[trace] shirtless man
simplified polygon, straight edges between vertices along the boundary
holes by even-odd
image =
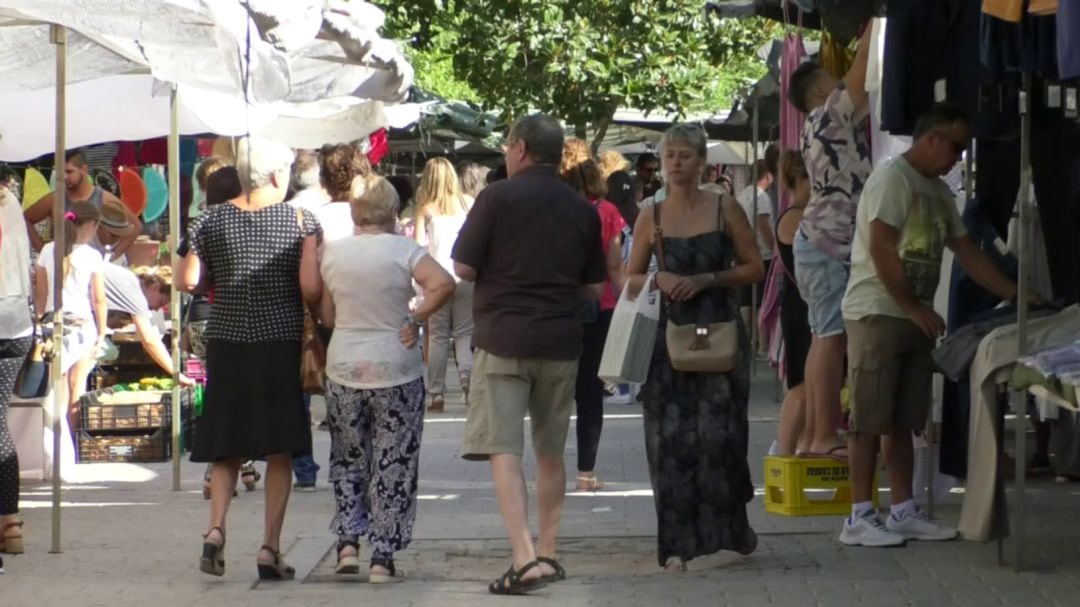
[[[88,175],[88,165],[84,156],[77,152],[68,156],[64,168],[65,206],[68,210],[74,202],[90,202],[100,209],[105,201],[113,201],[122,206],[127,214],[129,229],[123,236],[119,237],[111,251],[111,259],[117,259],[123,256],[142,230],[142,225],[137,216],[121,204],[115,196],[91,184]],[[35,251],[40,251],[44,243],[35,228],[36,224],[50,217],[54,203],[55,192],[50,192],[35,203],[24,212],[24,217],[27,224],[31,244]],[[96,248],[100,248],[98,243],[94,243]]]

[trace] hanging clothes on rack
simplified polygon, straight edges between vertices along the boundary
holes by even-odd
[[[888,3],[884,58],[884,78],[882,86],[882,128],[895,135],[912,135],[916,119],[934,104],[936,89],[944,88],[945,99],[964,108],[974,121],[973,128],[977,138],[1014,139],[1020,130],[1015,101],[1018,89],[1018,78],[1003,79],[980,64],[980,21],[982,17],[979,0],[909,0]]]
[[[819,52],[818,64],[835,78],[842,79],[846,75],[854,59],[854,51],[837,40],[827,31],[822,33]]]
[[[1058,0],[1030,0],[1029,5],[1028,12],[1033,15],[1041,15],[1039,16],[1053,15],[1058,12],[1059,2]]]
[[[800,9],[797,20],[797,29],[788,31],[784,36],[781,60],[780,95],[780,150],[799,149],[803,124],[805,123],[805,115],[798,111],[789,101],[789,88],[791,76],[808,57],[802,40],[802,13]],[[777,343],[782,337],[779,330],[780,282],[779,264],[772,264],[769,274],[766,278],[766,284],[757,321],[763,337],[769,345],[770,359],[771,364],[779,365],[781,361],[782,346]],[[780,217],[790,204],[790,193],[784,192],[775,199],[775,217]],[[785,3],[785,25],[790,28],[791,24]],[[774,252],[774,258],[779,254]]]
[[[1059,0],[1056,24],[1057,44],[1057,56],[1061,78],[1069,80],[1080,78],[1080,0]]]
[[[1024,0],[983,0],[982,7],[982,11],[986,14],[1002,20],[1018,23],[1020,22],[1023,14]]]
[[[798,149],[800,141],[802,126],[805,121],[805,115],[798,111],[789,101],[790,77],[807,58],[807,55],[800,32],[789,32],[784,39],[781,72],[781,114],[780,118],[781,132],[781,150]],[[781,213],[786,209],[786,205],[782,205],[776,212]]]
[[[886,31],[886,22],[884,18],[874,18],[871,24],[870,52],[867,65],[866,88],[869,97],[870,111],[870,134],[872,163],[875,168],[881,164],[907,151],[911,145],[911,137],[894,135],[882,129],[882,85],[884,69],[884,55]]]
[[[987,14],[982,15],[980,21],[980,59],[983,65],[994,73],[1011,72],[1028,72],[1054,79],[1058,77],[1057,44],[1057,20],[1055,16],[1042,16],[1024,13],[1019,22],[1012,22]]]

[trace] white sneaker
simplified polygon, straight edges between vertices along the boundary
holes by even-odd
[[[939,525],[931,520],[920,507],[915,513],[899,520],[893,515],[889,515],[886,526],[889,531],[908,540],[935,541],[944,541],[956,539],[959,533],[956,529]]]
[[[850,517],[845,519],[843,529],[838,540],[843,544],[850,546],[881,547],[889,547],[904,546],[905,538],[890,531],[877,517],[875,513],[869,516],[861,517],[852,522]]]

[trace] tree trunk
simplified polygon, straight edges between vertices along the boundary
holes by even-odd
[[[577,138],[584,140],[587,136],[587,125],[583,123],[581,124],[575,125],[574,131]]]
[[[613,120],[614,112],[599,121],[595,124],[596,132],[591,147],[593,154],[597,154],[600,146],[605,137],[608,130]]]

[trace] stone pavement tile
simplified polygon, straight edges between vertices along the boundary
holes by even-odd
[[[413,545],[398,558],[411,577],[404,583],[388,587],[321,581],[315,575],[334,543],[326,530],[334,508],[325,465],[319,476],[320,492],[292,495],[283,538],[287,558],[303,572],[312,569],[308,583],[255,584],[254,556],[262,539],[263,493],[242,493],[230,509],[226,577],[219,579],[197,573],[195,564],[210,509],[199,493],[203,467],[185,462],[182,468],[184,492],[170,492],[170,464],[105,467],[117,476],[64,491],[64,554],[48,555],[48,485],[24,484],[23,514],[27,522],[28,554],[5,558],[9,574],[0,577],[0,606],[62,605],[145,606],[149,600],[170,607],[232,605],[427,605],[477,607],[508,604],[505,598],[488,596],[485,585],[505,568],[509,555],[487,465],[465,462],[456,456],[463,426],[463,407],[453,401],[447,414],[429,417],[422,446],[419,512]],[[779,517],[765,514],[760,496],[748,505],[748,513],[761,538],[759,551],[748,558],[722,554],[692,561],[689,574],[673,576],[660,571],[655,558],[656,520],[645,458],[639,406],[609,406],[607,412],[634,416],[606,420],[597,471],[612,491],[568,497],[560,552],[574,579],[514,603],[573,605],[876,605],[990,605],[1033,598],[1038,605],[1076,605],[1080,590],[1080,527],[1074,523],[1080,500],[1078,488],[1036,479],[1030,484],[1029,558],[1037,573],[1017,574],[997,566],[994,545],[968,542],[913,544],[902,550],[847,549],[836,543],[841,517]],[[776,432],[776,409],[766,382],[756,382],[751,407],[750,465],[760,489],[762,458]],[[315,432],[316,460],[325,464],[329,442],[327,432]],[[956,521],[957,504],[941,507],[943,521]],[[575,457],[566,457],[572,473]]]

